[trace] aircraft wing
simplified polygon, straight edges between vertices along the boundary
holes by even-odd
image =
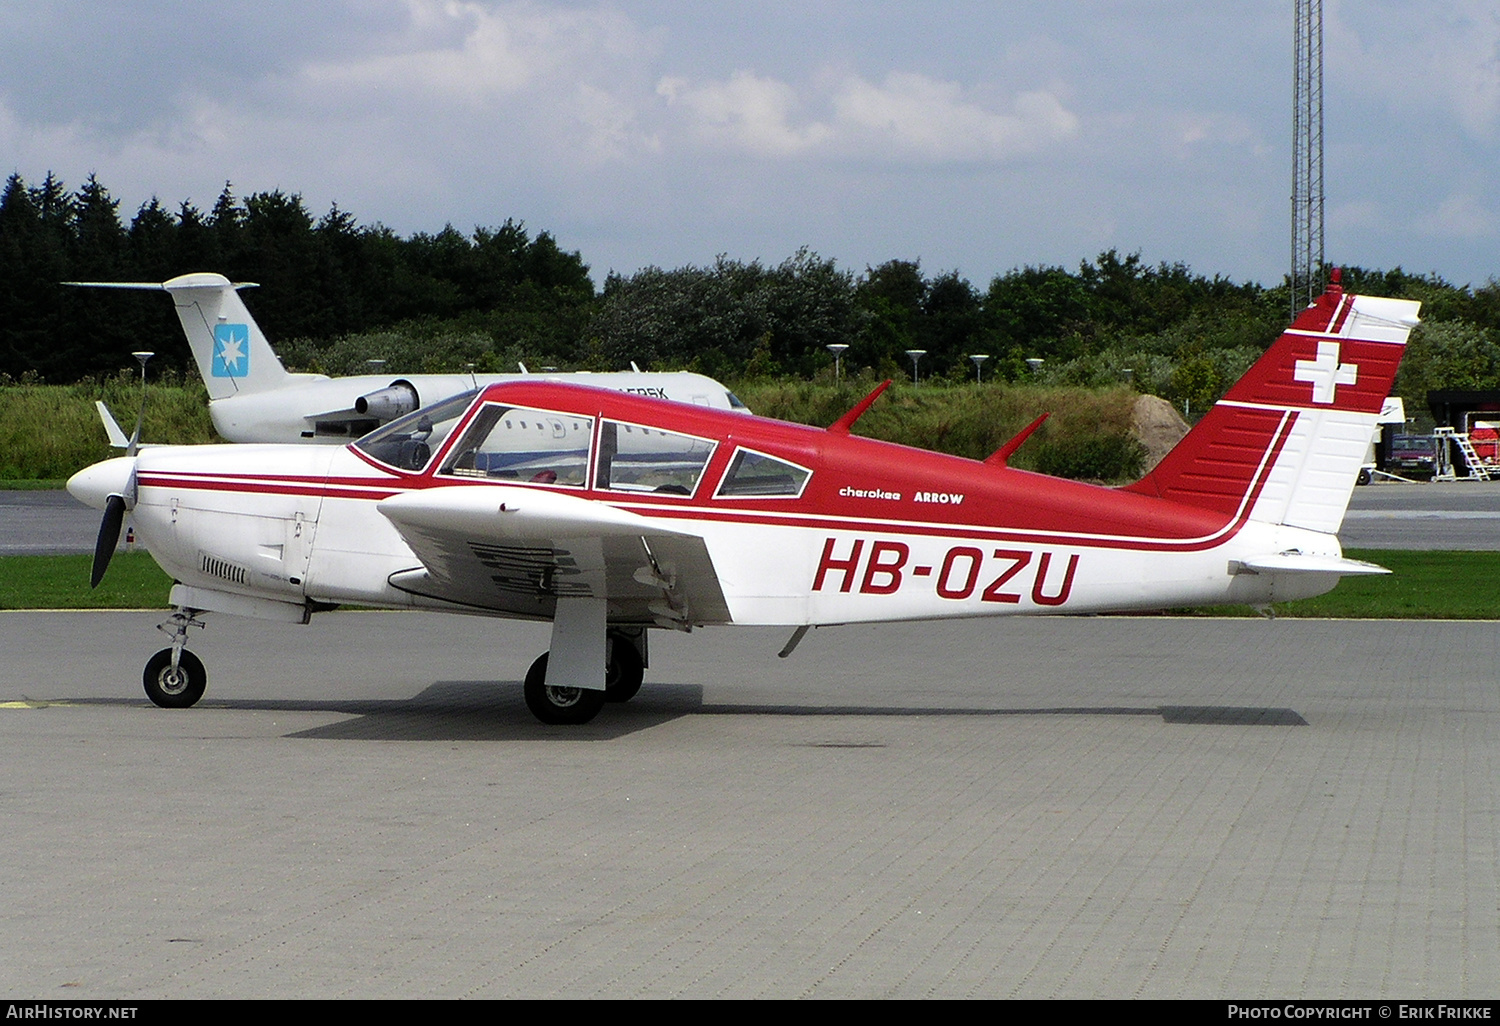
[[[729,622],[729,611],[704,538],[596,501],[540,489],[488,486],[419,489],[384,499],[377,505],[422,562],[422,567],[391,575],[390,584],[409,593],[517,616],[552,618],[557,597],[605,597],[611,623],[653,623],[685,630],[694,624]]]

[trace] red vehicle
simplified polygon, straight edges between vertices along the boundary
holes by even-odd
[[[1387,461],[1387,469],[1397,473],[1429,477],[1437,471],[1439,440],[1433,435],[1395,435],[1392,440]]]

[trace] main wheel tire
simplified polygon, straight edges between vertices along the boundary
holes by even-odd
[[[606,684],[605,697],[608,702],[621,703],[629,701],[640,691],[644,676],[644,666],[639,651],[627,638],[618,635],[611,638],[610,657],[606,670]]]
[[[605,692],[597,689],[552,686],[545,684],[548,654],[543,652],[533,663],[527,673],[523,689],[524,698],[529,709],[538,720],[546,724],[575,725],[587,723],[595,717],[605,703]]]
[[[1356,484],[1362,486],[1371,484],[1372,479],[1372,472],[1367,468],[1361,468],[1357,476]]]
[[[187,708],[196,704],[205,692],[207,681],[206,671],[201,661],[191,651],[181,651],[176,672],[172,670],[172,648],[166,648],[155,654],[147,663],[143,675],[143,682],[146,694],[155,705],[165,708]]]

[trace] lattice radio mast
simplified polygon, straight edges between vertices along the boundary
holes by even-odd
[[[1323,291],[1324,243],[1323,119],[1322,60],[1322,0],[1295,0],[1294,59],[1294,111],[1292,220],[1291,309],[1293,318]]]

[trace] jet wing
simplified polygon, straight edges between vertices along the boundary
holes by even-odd
[[[596,501],[540,489],[487,485],[433,488],[402,493],[377,504],[421,561],[422,567],[391,575],[391,585],[409,593],[516,616],[552,618],[557,597],[605,597],[610,622],[663,625],[685,630],[696,624],[729,622],[729,610],[703,537]]]
[[[301,437],[308,438],[313,437],[358,438],[380,426],[380,419],[369,414],[362,414],[352,408],[302,416],[305,426]]]

